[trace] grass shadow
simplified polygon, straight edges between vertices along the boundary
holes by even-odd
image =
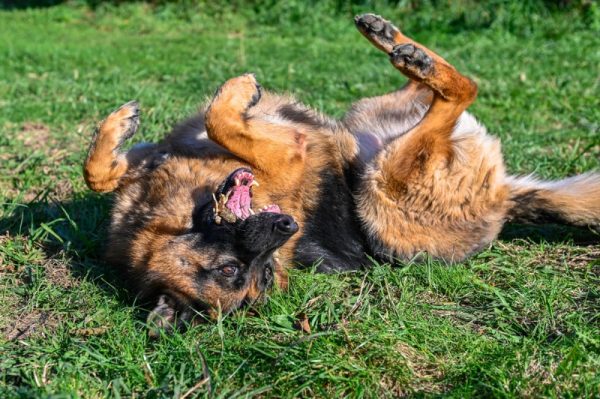
[[[111,201],[106,196],[90,193],[62,201],[47,197],[38,198],[24,205],[17,200],[2,204],[3,209],[0,213],[0,231],[5,237],[21,239],[28,247],[41,250],[44,255],[44,261],[53,260],[63,263],[71,276],[77,280],[88,279],[108,294],[116,297],[122,302],[131,304],[132,298],[126,291],[122,274],[103,260],[103,243],[107,234]]]
[[[0,10],[26,9],[29,8],[42,8],[55,6],[61,4],[65,2],[65,0],[0,0]]]
[[[0,10],[14,10],[34,8],[45,8],[60,5],[67,2],[67,0],[0,0]],[[84,2],[88,7],[95,8],[99,6],[103,3],[107,3],[117,5],[123,3],[132,3],[137,1],[135,0],[85,0]]]
[[[547,243],[560,244],[558,243],[570,244],[578,246],[590,246],[600,244],[600,234],[594,232],[588,229],[569,226],[548,224],[549,225],[534,225],[506,224],[499,235],[498,239],[504,241],[512,241],[516,239],[523,239],[538,244]]]

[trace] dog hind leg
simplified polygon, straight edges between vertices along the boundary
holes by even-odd
[[[377,47],[389,54],[392,64],[406,76],[429,87],[433,93],[431,104],[421,121],[405,134],[389,142],[367,167],[357,199],[359,216],[371,238],[374,252],[383,257],[409,259],[422,252],[450,262],[459,261],[488,243],[496,236],[502,225],[507,190],[503,182],[504,170],[498,142],[485,134],[485,129],[477,124],[473,118],[463,112],[475,99],[477,91],[475,83],[461,74],[440,56],[405,36],[394,26],[380,17],[368,14],[356,18],[357,28]]]

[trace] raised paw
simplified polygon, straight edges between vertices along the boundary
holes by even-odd
[[[222,85],[218,91],[213,103],[218,102],[234,109],[242,112],[251,107],[257,104],[260,99],[262,94],[261,87],[257,82],[254,74],[248,73],[229,80]]]
[[[101,139],[113,143],[113,149],[117,149],[123,142],[135,134],[139,126],[139,104],[135,101],[130,101],[111,113],[102,123],[100,127]]]
[[[84,178],[91,189],[98,192],[107,192],[115,190],[118,186],[120,178],[127,172],[128,166],[127,158],[119,150],[120,146],[137,131],[139,124],[139,107],[137,102],[132,101],[123,105],[108,116],[99,126],[92,140],[84,166]]]
[[[401,34],[398,28],[380,16],[373,14],[364,14],[355,17],[355,23],[358,30],[376,46],[387,53],[390,53],[397,42],[397,39]]]
[[[434,62],[432,58],[422,49],[412,44],[403,44],[395,46],[390,54],[390,59],[393,65],[409,76],[415,78],[423,79],[430,75],[433,70]]]

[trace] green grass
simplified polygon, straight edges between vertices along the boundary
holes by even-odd
[[[146,336],[142,310],[137,309],[100,258],[111,199],[87,192],[81,176],[81,166],[94,125],[113,108],[133,98],[142,102],[142,129],[135,140],[157,140],[177,121],[187,116],[228,77],[252,70],[265,87],[292,92],[312,106],[339,117],[356,98],[383,93],[399,86],[405,80],[354,30],[351,16],[370,9],[393,19],[410,34],[437,51],[478,82],[481,94],[471,109],[501,141],[510,172],[535,173],[550,179],[600,168],[600,34],[600,12],[596,4],[583,2],[559,11],[537,2],[428,2],[417,8],[404,1],[392,6],[375,1],[362,5],[342,1],[277,3],[257,0],[221,8],[213,3],[151,6],[137,3],[118,6],[71,3],[48,8],[0,10],[0,397],[107,397],[232,397],[263,396],[372,397],[409,395],[463,397],[600,397],[600,249],[598,235],[554,226],[535,228],[511,227],[488,249],[465,263],[450,267],[434,262],[396,266],[377,265],[365,274],[321,275],[308,271],[293,271],[289,293],[275,292],[265,306],[153,341]],[[311,328],[310,335],[293,327],[300,314],[307,314]]]

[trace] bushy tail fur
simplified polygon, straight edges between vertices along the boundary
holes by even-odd
[[[587,173],[557,181],[544,182],[530,176],[520,177],[509,177],[508,182],[510,189],[510,197],[511,205],[508,213],[509,221],[521,223],[558,223],[586,227],[590,227],[596,231],[600,232],[600,173]]]

